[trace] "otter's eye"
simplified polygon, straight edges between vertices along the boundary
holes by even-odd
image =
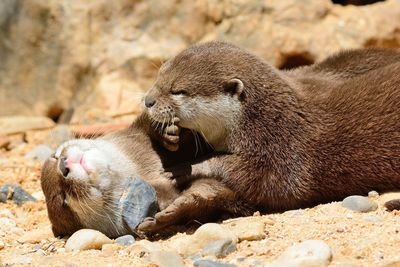
[[[172,91],[171,94],[174,95],[185,95],[188,93],[184,90],[178,90],[176,91]]]

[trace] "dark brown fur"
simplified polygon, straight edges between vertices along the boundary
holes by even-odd
[[[181,118],[182,126],[198,131],[204,130],[205,124],[200,126],[195,123],[199,116],[194,108],[188,116],[183,106],[177,103],[175,95],[180,95],[181,103],[192,99],[214,103],[213,114],[207,114],[211,125],[206,127],[218,129],[218,117],[230,118],[218,104],[217,96],[236,97],[232,103],[239,102],[239,108],[230,110],[232,114],[239,109],[239,115],[233,118],[234,124],[221,130],[223,136],[214,143],[206,133],[204,138],[225,153],[192,167],[192,174],[219,176],[223,182],[243,198],[264,210],[282,210],[303,207],[344,198],[353,194],[366,194],[371,190],[386,191],[400,189],[400,52],[396,50],[373,49],[342,52],[318,64],[288,72],[277,70],[262,59],[236,46],[221,42],[211,42],[190,47],[162,66],[156,84],[148,94],[156,102],[148,111],[156,121],[162,118],[161,110],[169,110],[168,116]],[[231,79],[239,79],[243,85],[243,91],[238,90],[238,84]]]

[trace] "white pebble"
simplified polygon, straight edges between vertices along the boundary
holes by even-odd
[[[65,245],[65,248],[67,252],[75,251],[79,251],[93,249],[101,249],[103,244],[111,244],[112,240],[102,233],[98,231],[90,229],[81,229],[74,233],[67,241]]]
[[[310,266],[328,266],[331,260],[332,256],[332,252],[329,246],[324,242],[320,240],[308,240],[301,243],[294,245],[290,247],[275,261],[268,266],[274,267],[283,266],[289,267]]]

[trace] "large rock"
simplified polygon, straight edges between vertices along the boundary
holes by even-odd
[[[54,122],[50,119],[45,117],[39,117],[41,116],[36,117],[22,116],[4,116],[0,118],[0,134],[9,134],[22,133],[28,130],[46,129],[54,126]]]
[[[65,109],[74,108],[73,122],[88,122],[93,119],[109,119],[122,114],[139,112],[141,98],[145,90],[151,87],[160,64],[190,44],[200,41],[221,39],[233,42],[251,50],[279,67],[289,67],[315,62],[340,49],[376,46],[385,47],[397,47],[400,43],[400,1],[390,0],[366,6],[341,6],[325,0],[284,1],[276,0],[263,1],[229,0],[224,1],[208,0],[185,1],[165,0],[78,1],[62,0],[32,0],[28,1],[4,0],[0,2],[0,94],[0,115],[22,114],[45,115],[56,119]]]

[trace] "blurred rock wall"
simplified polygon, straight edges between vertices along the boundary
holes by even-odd
[[[400,0],[390,0],[362,6],[340,5],[327,0],[161,0],[99,0],[93,1],[73,0],[0,0],[0,116],[13,115],[43,115],[57,119],[65,111],[74,110],[72,122],[87,122],[91,120],[103,120],[126,113],[139,112],[142,95],[152,84],[161,63],[194,42],[219,39],[229,41],[245,47],[268,60],[277,67],[288,68],[315,62],[340,49],[376,46],[385,47],[400,47]]]

